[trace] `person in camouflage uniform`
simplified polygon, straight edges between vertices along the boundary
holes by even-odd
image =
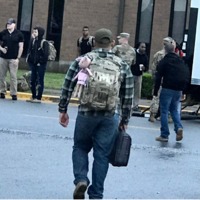
[[[151,68],[152,77],[153,81],[153,85],[152,88],[154,88],[155,78],[156,70],[159,62],[164,58],[165,54],[165,50],[163,49],[159,51],[154,54],[152,63]],[[152,102],[150,108],[150,114],[149,121],[151,122],[155,122],[155,117],[158,111],[159,100],[157,98],[156,101],[153,97]],[[152,93],[153,95],[153,90]]]
[[[128,33],[120,33],[120,34],[117,38],[119,42],[119,45],[116,45],[112,50],[115,54],[115,55],[119,57],[124,61],[130,66],[132,65],[130,64],[135,64],[136,60],[136,53],[134,48],[130,46],[128,42],[129,40],[130,34]]]
[[[165,54],[165,50],[163,49],[159,51],[154,54],[151,67],[151,71],[153,80],[154,80],[157,66],[159,62],[163,57],[164,59]]]
[[[117,37],[119,45],[115,45],[112,50],[116,56],[120,57],[120,58],[128,64],[131,69],[131,65],[136,63],[136,53],[135,49],[131,46],[130,47],[129,42],[130,34],[128,33],[122,32],[124,33],[120,33],[119,37],[118,35]],[[121,111],[120,105],[118,105],[117,108],[117,114],[121,115],[120,111]]]

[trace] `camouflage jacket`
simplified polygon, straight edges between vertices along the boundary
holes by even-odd
[[[134,85],[133,80],[133,76],[129,66],[118,57],[114,55],[115,54],[111,51],[106,51],[103,49],[98,49],[91,52],[91,53],[95,52],[96,53],[101,57],[112,57],[117,62],[121,64],[120,71],[122,80],[121,83],[120,92],[119,96],[121,104],[121,114],[122,120],[126,123],[128,123],[130,117],[131,111],[132,102],[133,94],[133,87]],[[68,105],[74,89],[76,85],[76,82],[72,79],[76,76],[80,69],[78,65],[78,62],[75,60],[71,65],[68,70],[65,77],[64,83],[62,89],[62,93],[60,97],[59,108],[59,112],[64,113],[62,112],[67,112]],[[81,112],[91,112],[90,108],[80,105],[78,111]]]
[[[136,60],[136,53],[135,49],[128,44],[125,44],[121,45],[116,45],[112,50],[115,54],[115,55],[119,57],[124,61],[130,66],[133,64],[135,64]]]
[[[154,54],[152,63],[151,68],[153,77],[154,76],[157,69],[158,63],[159,63],[161,59],[163,59],[165,55],[165,51],[163,49],[159,51]]]

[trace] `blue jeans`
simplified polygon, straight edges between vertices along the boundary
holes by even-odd
[[[94,158],[92,170],[92,183],[88,189],[88,194],[90,199],[103,199],[104,183],[106,177],[109,166],[109,157],[116,137],[117,119],[115,116],[105,116],[101,115],[95,116],[89,115],[85,115],[78,113],[75,126],[74,137],[74,143],[72,156],[73,164],[73,171],[75,179],[74,182],[75,186],[79,181],[86,181],[89,186],[90,182],[87,176],[89,169],[88,153],[89,153],[93,147],[93,156]]]
[[[161,120],[161,136],[165,138],[168,138],[169,134],[170,134],[168,124],[168,112],[170,112],[172,118],[174,123],[174,130],[176,134],[179,128],[183,128],[182,123],[181,125],[180,108],[180,101],[182,93],[182,91],[177,91],[169,89],[163,88],[162,89],[160,95],[160,102]]]
[[[42,96],[44,88],[44,79],[46,68],[46,64],[42,64],[39,66],[35,65],[31,63],[29,63],[29,64],[31,71],[31,86],[32,98],[35,99],[41,100],[42,98]]]

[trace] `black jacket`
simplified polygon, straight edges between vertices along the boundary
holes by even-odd
[[[39,64],[46,64],[48,60],[49,50],[49,46],[47,41],[43,41],[43,44],[41,45],[43,38],[44,33],[44,29],[40,27],[38,27],[38,37],[34,39],[31,39],[30,42],[27,57],[27,61],[31,63],[36,65]]]
[[[131,70],[133,75],[137,76],[141,76],[143,73],[144,72],[148,71],[148,58],[146,54],[141,54],[137,52],[139,51],[136,51],[136,63],[133,65],[131,65]],[[145,70],[143,71],[141,71],[139,65],[142,64],[143,64],[145,68]]]
[[[174,90],[179,91],[183,91],[189,81],[189,71],[188,66],[184,63],[183,59],[179,57],[176,53],[167,53],[164,58],[160,61],[158,65],[156,74],[154,92],[154,96],[157,96],[158,91],[161,84],[161,79],[162,81],[162,87],[165,88]]]

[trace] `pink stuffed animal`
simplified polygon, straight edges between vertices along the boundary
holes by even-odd
[[[87,56],[83,56],[85,57],[79,57],[75,60],[79,61],[79,66],[81,69],[78,73],[73,79],[73,81],[77,79],[78,79],[76,89],[74,95],[74,97],[76,97],[80,98],[82,92],[84,87],[86,84],[89,76],[92,76],[92,74],[89,68],[90,63],[91,65],[91,59]]]

